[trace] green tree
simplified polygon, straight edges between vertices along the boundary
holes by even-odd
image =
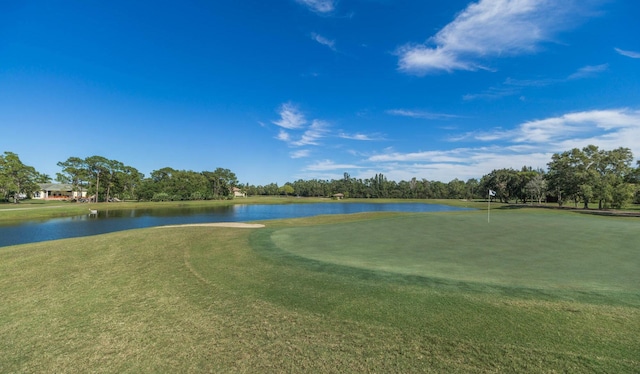
[[[460,199],[464,198],[465,194],[465,182],[456,178],[452,180],[447,184],[447,188],[448,192],[446,198],[453,199]]]
[[[0,192],[2,192],[4,201],[12,198],[16,204],[22,194],[29,196],[39,188],[36,181],[42,176],[33,167],[23,164],[18,155],[12,152],[4,152],[4,155],[0,155]]]
[[[281,193],[285,195],[286,196],[292,195],[295,191],[292,185],[288,183],[287,183],[280,188]]]
[[[538,173],[530,180],[529,180],[525,186],[526,191],[531,198],[541,204],[547,192],[547,183],[542,173]]]
[[[99,201],[100,187],[100,181],[101,175],[105,175],[107,172],[108,164],[109,160],[104,157],[95,155],[88,157],[84,160],[87,168],[87,172],[92,179],[90,188],[94,195],[94,201],[97,202]]]
[[[520,188],[520,181],[518,176],[518,172],[511,168],[507,169],[497,169],[486,175],[482,179],[480,183],[484,192],[482,193],[485,197],[489,190],[495,190],[497,197],[501,202],[508,203],[510,199],[514,198],[518,199]]]
[[[62,168],[62,172],[56,174],[56,180],[62,183],[68,183],[72,185],[72,191],[78,192],[78,196],[82,196],[83,189],[89,178],[88,166],[84,160],[78,157],[70,157],[65,161],[61,161],[56,164]]]
[[[37,172],[36,174],[35,182],[39,184],[51,183],[52,179],[49,175]]]
[[[200,200],[209,198],[211,194],[209,187],[209,181],[204,174],[189,170],[176,170],[168,167],[157,170],[151,172],[151,178],[146,179],[142,182],[138,191],[141,199],[150,200]],[[135,181],[136,179],[130,179]]]
[[[632,166],[633,156],[629,148],[619,148],[611,151],[601,150],[596,146],[590,145],[580,150],[576,148],[559,154],[554,154],[550,163],[547,178],[550,189],[557,194],[560,206],[566,197],[573,197],[576,204],[581,200],[585,209],[589,207],[590,201],[597,200],[600,209],[610,206],[619,207],[630,201],[633,195],[633,187],[630,183],[634,172]]]
[[[105,199],[107,202],[111,201],[112,190],[114,186],[118,180],[120,175],[124,172],[125,165],[121,162],[116,160],[111,160],[107,159],[104,166],[103,184],[106,190],[106,195]]]
[[[465,184],[464,198],[467,199],[472,199],[478,197],[482,197],[477,195],[480,190],[480,183],[477,179],[473,178],[467,180]]]
[[[207,179],[214,198],[227,198],[231,194],[232,188],[238,184],[238,181],[236,176],[231,170],[219,167],[212,172],[206,171],[202,173]]]
[[[633,159],[633,155],[630,149],[621,147],[613,150],[602,152],[601,162],[598,166],[598,172],[600,179],[600,184],[602,192],[599,197],[599,208],[601,209],[610,203],[611,207],[620,208],[632,200],[634,189],[630,182],[634,172],[632,165]]]
[[[556,196],[559,206],[563,206],[565,202],[572,199],[576,202],[581,190],[580,186],[583,184],[578,172],[582,158],[579,149],[575,148],[571,150],[551,155],[552,159],[548,164],[548,172],[546,178],[548,185],[550,191]]]
[[[521,170],[517,172],[516,180],[513,182],[516,184],[514,190],[514,197],[519,200],[526,205],[528,199],[530,195],[526,185],[535,177],[540,173],[532,168],[533,167],[523,166]]]
[[[263,194],[271,196],[275,196],[279,194],[279,188],[277,184],[278,183],[270,183],[270,184],[263,186]]]
[[[144,178],[144,174],[140,173],[137,169],[131,166],[124,166],[123,170],[118,175],[117,185],[120,186],[120,190],[123,195],[123,199],[137,199],[137,189],[141,184]]]

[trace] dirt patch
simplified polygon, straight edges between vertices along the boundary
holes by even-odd
[[[266,226],[262,224],[253,224],[238,222],[218,222],[216,223],[210,223],[188,224],[174,225],[158,226],[158,228],[184,227],[217,227],[238,228],[262,228]]]

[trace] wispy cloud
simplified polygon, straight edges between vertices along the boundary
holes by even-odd
[[[401,116],[420,119],[428,119],[433,120],[444,119],[461,118],[461,116],[451,114],[441,113],[437,113],[425,111],[416,110],[398,109],[394,109],[390,110],[387,110],[386,113],[392,115],[397,116]]]
[[[541,79],[520,79],[508,78],[504,81],[504,85],[515,87],[543,87],[558,83],[564,80],[560,79],[547,78]]]
[[[291,139],[290,134],[287,132],[281,129],[276,138],[277,139],[285,142],[289,142]]]
[[[414,162],[419,161],[442,162],[446,162],[461,163],[467,161],[464,154],[461,150],[454,150],[450,151],[435,151],[413,152],[405,153],[391,152],[369,156],[368,161],[377,162]]]
[[[319,120],[313,120],[311,124],[298,140],[290,141],[290,145],[296,146],[319,145],[319,140],[327,136],[328,130],[328,125],[326,122]]]
[[[327,47],[332,50],[336,51],[335,45],[335,41],[327,38],[323,36],[316,33],[311,33],[311,38],[320,44]]]
[[[640,155],[640,110],[623,108],[572,112],[557,116],[524,122],[510,129],[497,129],[492,132],[466,134],[460,138],[470,137],[483,143],[472,147],[463,147],[445,150],[432,150],[412,152],[400,152],[389,148],[365,158],[366,168],[361,169],[364,177],[381,172],[390,179],[399,180],[408,180],[413,177],[426,175],[428,180],[450,181],[455,178],[463,179],[478,178],[494,169],[528,166],[545,169],[553,154],[575,148],[580,148],[593,144],[605,149],[614,149],[620,147],[629,147],[635,156]]]
[[[463,95],[463,100],[468,101],[480,99],[489,100],[493,100],[498,99],[504,97],[520,94],[522,90],[519,88],[506,85],[500,85],[502,86],[491,87],[480,93],[468,94]]]
[[[527,121],[510,130],[500,129],[479,133],[468,133],[462,136],[458,140],[472,139],[484,142],[493,142],[500,141],[516,145],[525,144],[548,147],[554,151],[562,149],[563,146],[557,146],[567,142],[580,143],[588,140],[601,143],[605,142],[612,145],[620,144],[614,147],[624,146],[637,149],[640,155],[640,142],[634,145],[635,141],[640,139],[640,110],[623,109],[598,110],[574,112],[538,120]]]
[[[591,77],[596,76],[597,74],[608,70],[609,66],[608,64],[603,64],[599,65],[591,66],[589,65],[581,68],[577,71],[569,76],[567,79],[571,80],[575,79],[579,79]]]
[[[329,13],[335,10],[335,0],[297,0],[295,1],[307,7],[311,10],[318,13]]]
[[[290,153],[290,157],[293,159],[304,158],[309,157],[311,154],[310,150],[306,149],[302,150],[300,150],[294,151]]]
[[[281,105],[279,111],[280,119],[271,122],[281,127],[288,129],[298,129],[303,127],[307,122],[304,116],[296,106],[290,102]]]
[[[615,51],[621,55],[632,58],[637,59],[639,59],[640,57],[640,52],[639,52],[624,50],[618,48],[614,48]]]
[[[340,170],[357,169],[361,167],[354,164],[338,164],[330,160],[322,160],[306,166],[304,170],[313,171],[325,171]]]
[[[609,64],[601,64],[599,65],[588,65],[581,68],[564,78],[523,79],[507,78],[502,84],[491,87],[480,93],[463,95],[463,100],[470,101],[468,100],[482,99],[491,100],[509,96],[519,95],[527,88],[539,88],[568,82],[574,80],[591,78],[595,77],[600,73],[607,71],[609,68]]]
[[[481,62],[487,58],[509,56],[536,52],[542,43],[553,40],[554,35],[562,29],[571,27],[580,15],[593,1],[586,0],[581,2],[569,0],[565,1],[539,0],[481,0],[471,4],[456,16],[454,20],[438,32],[424,44],[406,45],[398,49],[400,70],[412,74],[424,74],[443,71],[488,69]]]
[[[613,139],[620,146],[628,146],[640,151],[640,142],[633,144],[630,140],[637,140],[640,136],[640,111],[625,109],[612,109],[610,110],[598,110],[569,113],[561,116],[527,122],[520,125],[516,132],[514,142],[545,143],[562,143],[568,140],[591,139],[601,143],[606,140],[606,143],[611,144]],[[631,135],[631,139],[624,138]]]
[[[342,132],[337,136],[340,138],[351,140],[362,141],[378,141],[383,140],[385,139],[383,135],[379,134],[361,134],[363,133],[350,134]]]
[[[342,173],[349,172],[352,177],[365,179],[382,172],[389,180],[409,180],[414,177],[447,182],[456,178],[464,180],[471,178],[479,178],[495,169],[529,167],[545,169],[553,154],[575,148],[580,148],[593,144],[605,149],[614,149],[620,147],[629,147],[635,156],[640,154],[640,109],[617,108],[597,110],[579,111],[519,123],[510,128],[499,128],[492,131],[465,134],[460,138],[473,138],[475,146],[447,149],[431,149],[415,151],[400,151],[390,147],[376,152],[353,152],[352,156],[358,161],[335,162],[329,159],[322,159],[311,163],[301,170],[301,178],[338,179],[342,177]],[[301,151],[300,156],[305,157],[310,154]]]
[[[362,177],[370,177],[374,172],[378,173],[382,172],[387,178],[395,180],[409,180],[414,177],[421,176],[425,179],[447,182],[457,178],[464,180],[471,178],[478,178],[494,169],[519,167],[524,165],[536,167],[543,167],[550,159],[552,153],[546,153],[535,150],[526,152],[509,147],[497,146],[483,146],[485,147],[462,148],[447,150],[405,153],[389,151],[371,157],[366,160],[372,164],[371,168],[362,169]]]
[[[316,147],[323,146],[323,139],[328,138],[337,138],[358,141],[377,141],[384,140],[384,135],[377,133],[370,134],[360,133],[351,134],[343,131],[338,132],[334,130],[329,122],[319,119],[307,120],[305,115],[300,111],[298,107],[290,102],[280,105],[278,112],[280,119],[271,122],[281,127],[275,138],[285,143],[290,147],[295,148],[305,147],[307,149],[299,150],[290,153],[291,158],[301,158],[310,156],[310,151],[307,147]],[[264,127],[264,123],[259,124]]]

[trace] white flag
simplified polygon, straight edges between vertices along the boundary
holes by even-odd
[[[496,192],[490,189],[489,190],[489,196],[496,196]]]

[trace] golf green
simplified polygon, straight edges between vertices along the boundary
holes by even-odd
[[[493,212],[489,223],[486,213],[429,213],[347,223],[279,229],[271,234],[271,241],[282,250],[307,259],[350,267],[425,277],[512,287],[574,291],[635,293],[640,282],[640,222],[636,219],[621,219],[571,213],[548,212],[540,210],[525,210]]]

